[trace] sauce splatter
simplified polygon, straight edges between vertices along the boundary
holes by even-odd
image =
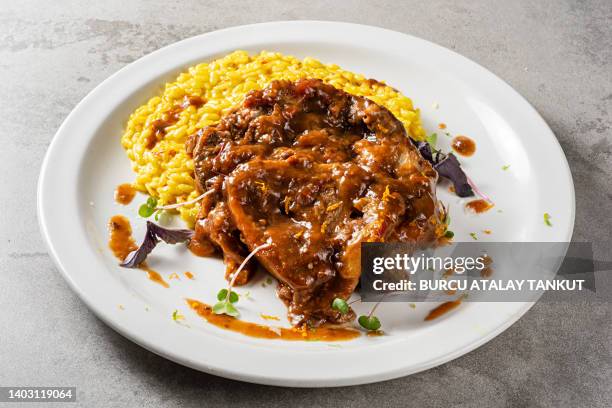
[[[448,126],[444,123],[439,123],[438,128],[443,130],[444,129],[448,128],[446,127]]]
[[[137,249],[137,245],[132,237],[132,229],[129,221],[125,216],[119,215],[115,215],[110,220],[108,225],[110,236],[108,244],[116,258],[122,261],[126,258],[128,254]]]
[[[195,95],[191,96],[185,96],[181,105],[181,107],[185,109],[189,107],[190,106],[195,106],[193,107],[198,108],[200,107],[206,103],[205,99],[199,96]]]
[[[181,112],[183,108],[180,106],[176,106],[168,111],[163,113],[160,118],[152,122],[151,127],[151,132],[148,134],[146,142],[146,149],[153,149],[158,141],[162,140],[166,133],[166,128],[170,126],[175,124],[179,120]]]
[[[143,262],[144,263],[140,265],[139,269],[146,271],[149,279],[154,282],[157,283],[166,288],[169,288],[169,285],[158,272],[150,268]]]
[[[484,256],[483,257],[483,263],[485,267],[482,269],[480,273],[481,277],[486,278],[490,277],[493,273],[493,268],[490,266],[493,264],[493,260],[490,256],[486,255]]]
[[[469,202],[465,205],[466,209],[467,209],[477,214],[483,213],[489,210],[495,206],[490,202],[483,199],[476,199],[478,200],[473,200]]]
[[[186,271],[188,272],[184,272],[184,275],[189,279],[193,280],[194,278],[194,276],[192,272]]]
[[[239,333],[251,337],[277,340],[278,339],[292,341],[344,341],[353,339],[360,336],[360,332],[352,329],[338,328],[327,328],[323,327],[310,329],[274,327],[243,321],[227,315],[219,315],[212,312],[211,306],[192,299],[186,299],[189,306],[199,315],[211,324],[220,328]]]
[[[458,307],[461,304],[462,300],[461,298],[456,300],[443,303],[432,310],[429,313],[424,320],[429,321],[433,320],[445,314]]]
[[[114,196],[115,201],[120,204],[125,205],[129,204],[133,199],[136,193],[135,189],[130,183],[125,183],[120,185],[115,189]]]
[[[108,225],[110,234],[110,236],[108,244],[116,258],[122,261],[133,251],[137,249],[138,247],[132,236],[132,229],[129,220],[124,216],[120,215],[116,215],[111,218]],[[149,279],[167,288],[170,286],[164,280],[161,275],[147,266],[144,261],[138,268],[148,273]]]
[[[471,156],[475,153],[476,149],[476,145],[474,141],[468,137],[459,135],[452,139],[451,146],[457,153],[463,156]]]

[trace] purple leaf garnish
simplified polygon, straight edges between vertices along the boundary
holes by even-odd
[[[166,243],[171,244],[181,243],[189,241],[194,235],[194,231],[189,229],[168,229],[147,220],[147,230],[152,231],[155,235]]]
[[[448,179],[453,183],[456,194],[460,197],[466,197],[474,195],[472,188],[468,182],[466,175],[461,168],[458,160],[451,152],[449,154],[433,166],[437,170],[439,175]]]
[[[416,142],[416,146],[419,151],[423,157],[433,165],[435,164],[434,161],[433,154],[430,146],[429,143],[425,142],[426,141],[422,141],[420,142]]]
[[[464,171],[462,170],[459,162],[455,155],[451,153],[445,154],[438,150],[432,149],[429,143],[425,141],[415,141],[411,139],[414,144],[421,154],[423,158],[430,162],[439,175],[451,181],[455,189],[456,194],[460,197],[474,196],[473,190]]]
[[[137,268],[145,261],[147,257],[161,240],[169,244],[174,244],[187,242],[194,236],[194,231],[187,229],[168,229],[147,220],[147,227],[144,240],[138,249],[129,254],[120,265],[120,266],[128,268]]]

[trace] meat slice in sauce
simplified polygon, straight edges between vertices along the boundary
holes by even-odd
[[[355,318],[352,313],[342,315],[330,307],[335,297],[347,299],[358,285],[360,271],[360,243],[365,242],[407,242],[423,248],[432,245],[443,231],[435,190],[437,173],[412,144],[402,124],[386,109],[365,98],[353,96],[315,79],[303,79],[296,82],[276,81],[263,90],[251,92],[244,101],[217,124],[200,130],[189,139],[187,147],[194,159],[197,183],[201,191],[215,191],[204,198],[195,237],[201,245],[209,245],[223,252],[228,278],[251,250],[267,242],[273,245],[257,253],[256,260],[236,282],[245,284],[258,263],[279,280],[278,296],[288,305],[290,319],[294,325],[344,322]]]

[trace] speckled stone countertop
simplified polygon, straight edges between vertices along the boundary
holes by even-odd
[[[611,0],[587,1],[543,0],[457,2],[453,1],[249,1],[60,1],[49,2],[24,0],[3,3],[0,12],[0,110],[3,121],[0,131],[0,190],[3,194],[0,206],[0,385],[52,385],[77,386],[79,406],[154,406],[177,407],[230,405],[234,407],[316,406],[516,407],[612,407],[612,304],[602,301],[539,303],[504,333],[482,347],[450,363],[413,376],[371,385],[333,389],[285,389],[248,384],[219,378],[188,369],[157,356],[128,341],[97,319],[70,289],[53,265],[40,235],[36,218],[36,184],[43,156],[58,126],[80,99],[105,78],[132,61],[156,49],[187,37],[225,27],[274,20],[311,19],[346,21],[380,26],[418,36],[456,51],[490,69],[526,97],[544,117],[557,136],[569,160],[576,188],[577,209],[574,239],[582,241],[610,241],[612,222],[612,7]]]

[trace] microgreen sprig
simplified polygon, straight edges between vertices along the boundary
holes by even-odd
[[[367,315],[361,315],[357,321],[361,327],[365,329],[370,331],[374,331],[378,330],[382,326],[378,317],[374,316],[374,312],[380,303],[381,302],[377,302]]]
[[[228,297],[228,290],[226,289],[222,289],[218,292],[217,296],[217,300],[221,301],[225,300],[226,297]],[[238,302],[239,298],[239,296],[236,292],[230,291],[229,296],[229,301],[230,303],[234,303]]]
[[[436,149],[437,139],[437,133],[433,133],[430,135],[426,136],[426,140],[433,149]]]
[[[360,326],[369,331],[375,331],[380,329],[381,325],[380,320],[375,316],[369,316],[363,315],[358,318],[358,321],[360,325]]]
[[[157,204],[157,199],[154,197],[150,196],[145,203],[140,206],[138,212],[139,215],[144,218],[147,218],[154,214],[156,210]]]
[[[218,314],[225,314],[234,317],[239,316],[239,310],[233,305],[239,301],[239,297],[237,293],[232,291],[234,285],[237,278],[248,262],[256,253],[271,246],[270,242],[258,246],[247,256],[234,273],[227,289],[220,290],[217,295],[218,302],[213,307],[213,313]]]
[[[335,298],[332,303],[332,309],[333,309],[341,313],[341,314],[345,314],[349,312],[349,306],[347,302],[344,299],[340,298]]]
[[[449,209],[447,209],[443,207],[445,212],[443,223],[445,226],[445,230],[444,237],[448,239],[452,239],[454,236],[454,232],[448,229],[449,226],[451,221],[450,213]]]
[[[358,321],[359,325],[365,329],[369,331],[376,331],[380,329],[381,323],[377,316],[373,315],[376,309],[382,301],[382,298],[372,309],[368,315],[359,316]],[[349,303],[345,300],[341,298],[335,298],[332,303],[332,309],[344,314],[348,313],[350,309],[349,305],[355,302],[359,301],[359,299]]]
[[[164,210],[176,209],[186,205],[195,204],[206,196],[214,192],[216,190],[210,190],[190,200],[178,203],[161,206],[158,206],[158,200],[154,197],[150,196],[145,203],[140,206],[138,212],[141,217],[147,218],[155,214],[155,219],[157,220]]]
[[[368,315],[363,315],[359,316],[358,321],[359,325],[365,329],[369,331],[378,331],[381,327],[381,323],[377,316],[373,315],[375,311],[382,301],[382,297],[381,300],[375,304],[371,311],[370,311]],[[383,295],[383,299],[384,297],[386,295]]]
[[[177,310],[174,310],[173,314],[172,315],[172,319],[177,322],[181,320],[184,320],[184,315],[180,314],[181,313]]]

